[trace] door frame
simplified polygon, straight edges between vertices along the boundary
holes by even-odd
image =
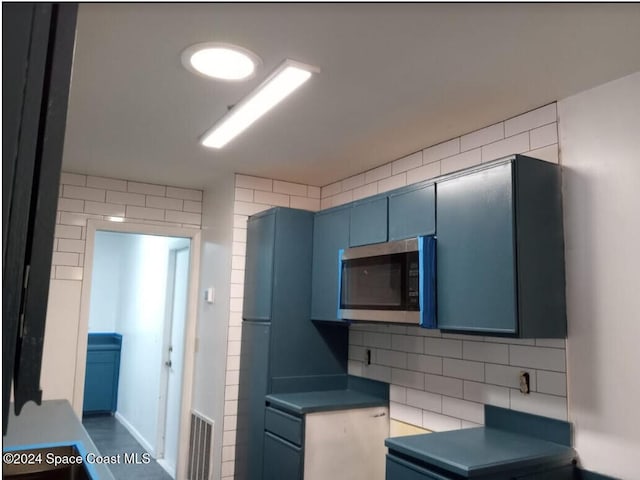
[[[165,307],[165,313],[162,343],[162,361],[164,362],[171,359],[169,354],[168,349],[172,342],[175,285],[178,253],[186,250],[190,260],[191,256],[191,246],[171,247],[169,251],[169,261],[166,290]],[[169,371],[163,367],[161,372],[159,405],[158,414],[158,428],[156,438],[156,457],[160,465],[168,471],[168,467],[164,461],[166,453],[166,436],[167,410],[169,394]],[[180,376],[184,375],[184,356],[179,360],[182,364]],[[177,464],[175,464],[176,472],[169,472],[173,474],[177,473]],[[186,324],[182,327],[186,330]],[[187,289],[187,298],[189,293]],[[185,318],[187,313],[185,310]],[[182,404],[182,397],[180,401]]]
[[[82,411],[87,350],[91,287],[96,231],[190,238],[190,248],[188,300],[185,327],[185,338],[180,416],[176,478],[186,478],[190,414],[192,403],[196,346],[197,307],[199,284],[199,273],[201,242],[201,230],[199,229],[126,222],[117,222],[89,219],[87,223],[85,257],[81,296],[80,315],[78,330],[73,403],[75,411]]]

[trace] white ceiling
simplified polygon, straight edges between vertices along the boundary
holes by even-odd
[[[221,172],[237,172],[322,186],[425,147],[640,70],[640,4],[311,4],[81,4],[79,12],[76,51],[69,105],[64,170],[204,189]],[[286,57],[318,66],[322,70],[287,100],[220,151],[199,146],[198,137]],[[201,41],[230,42],[253,50],[264,62],[254,79],[239,83],[217,82],[189,73],[179,62],[183,48]]]

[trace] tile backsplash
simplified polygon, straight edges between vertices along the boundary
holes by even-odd
[[[350,325],[349,346],[349,373],[391,383],[391,418],[435,431],[456,429],[484,424],[483,403],[567,420],[565,341],[561,339],[511,339],[454,334],[443,334],[438,330],[429,330],[418,327],[362,323]],[[519,376],[522,371],[529,372],[531,393],[524,394],[519,391]],[[366,361],[370,350],[370,364]]]

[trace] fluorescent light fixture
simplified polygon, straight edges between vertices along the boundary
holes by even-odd
[[[207,42],[193,45],[184,50],[181,56],[182,64],[189,70],[197,74],[212,78],[224,80],[243,80],[253,76],[257,65],[261,63],[259,57],[251,51],[235,45],[216,42]]]
[[[201,137],[201,142],[204,146],[214,148],[221,148],[247,128],[309,79],[313,73],[319,72],[318,68],[287,59],[262,83],[254,90],[237,104],[208,131]]]

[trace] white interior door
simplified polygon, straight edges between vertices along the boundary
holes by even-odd
[[[166,399],[163,419],[160,427],[163,432],[161,437],[162,465],[175,479],[178,454],[178,444],[180,428],[180,418],[184,346],[185,323],[187,311],[189,271],[189,248],[176,250],[172,258],[175,262],[170,269],[173,274],[173,281],[169,286],[171,300],[168,305],[170,309],[168,317],[170,322],[169,328],[170,334],[164,365],[166,372]]]

